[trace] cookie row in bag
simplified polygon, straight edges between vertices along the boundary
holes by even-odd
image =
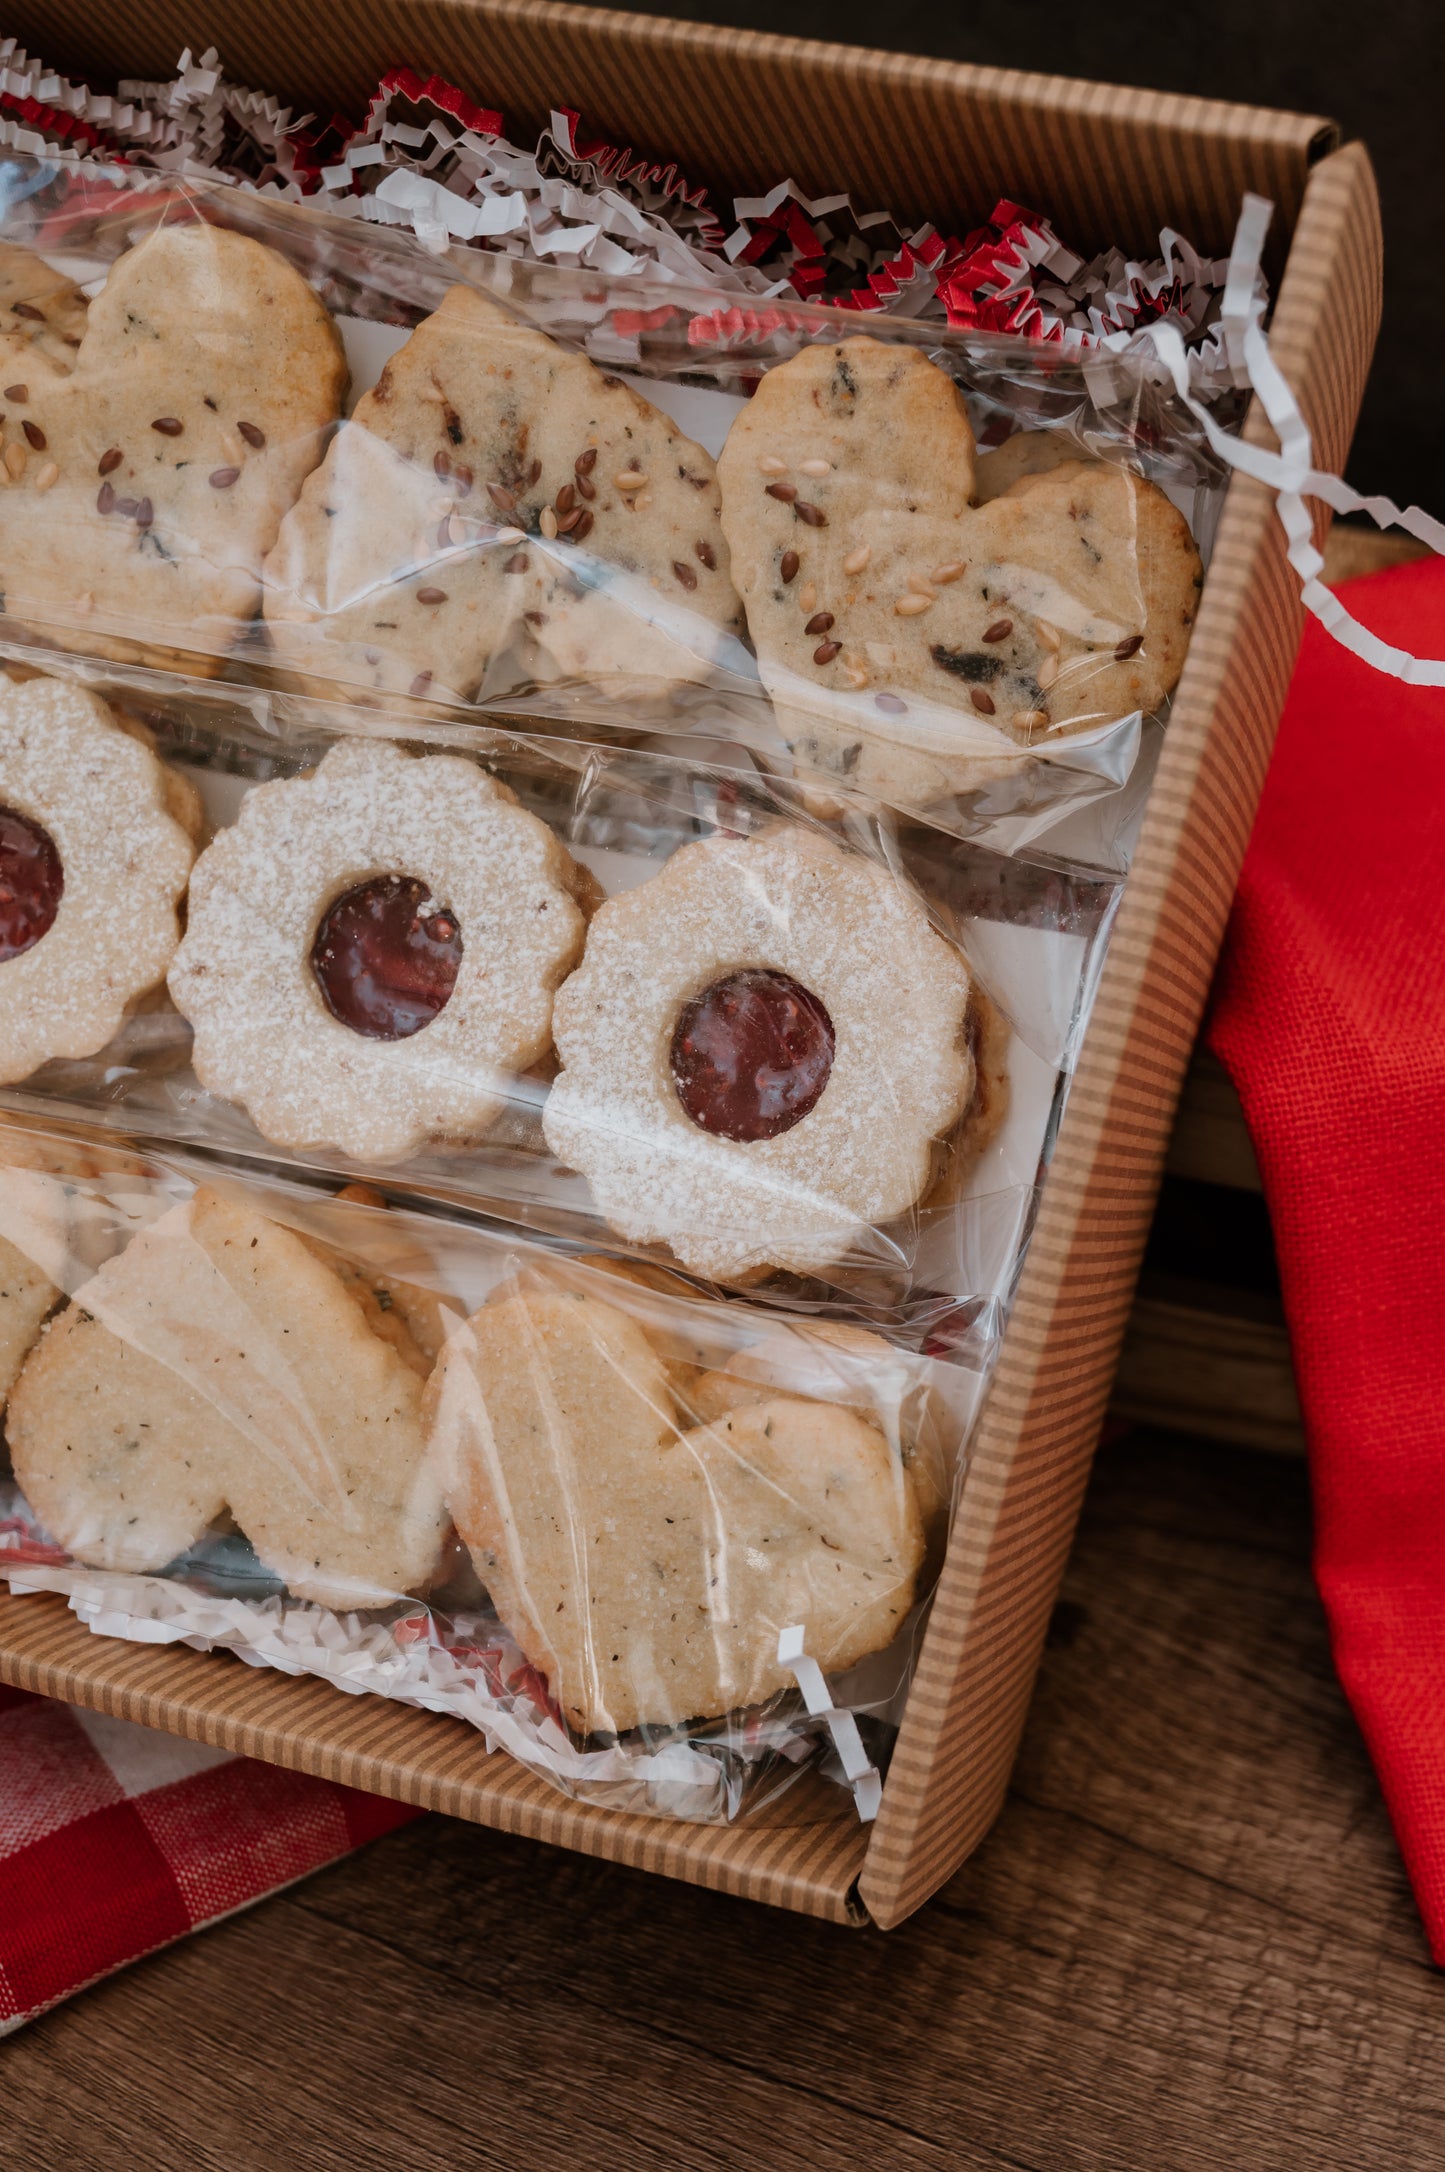
[[[374,1608],[429,1590],[459,1535],[499,1615],[580,1735],[718,1716],[792,1684],[776,1653],[780,1629],[801,1624],[810,1654],[834,1672],[891,1643],[912,1606],[925,1551],[924,1508],[938,1507],[863,1385],[893,1354],[876,1338],[848,1329],[781,1330],[792,1346],[841,1347],[854,1380],[827,1403],[768,1385],[766,1364],[707,1368],[684,1328],[650,1332],[620,1303],[534,1270],[503,1284],[469,1320],[414,1283],[370,1269],[204,1186],[141,1229],[64,1303],[37,1257],[45,1241],[0,1242],[0,1391],[9,1390],[5,1430],[16,1479],[35,1514],[76,1560],[106,1570],[159,1573],[229,1517],[293,1596],[336,1608]],[[54,1171],[56,1155],[22,1150],[7,1170],[12,1230],[29,1162]],[[54,1178],[31,1228],[64,1212]]]
[[[298,270],[257,240],[201,221],[161,226],[116,261],[94,303],[21,248],[0,253],[0,577],[8,620],[94,654],[149,660],[198,651],[224,656],[260,613],[271,658],[317,682],[373,697],[471,702],[563,680],[622,702],[683,682],[757,683],[743,632],[801,774],[912,806],[973,789],[1058,737],[1158,706],[1178,682],[1197,606],[1201,563],[1183,516],[1131,467],[1075,457],[1056,433],[1026,432],[982,459],[955,382],[917,349],[861,337],[808,348],[767,372],[716,462],[636,390],[461,284],[412,333],[339,429],[347,372],[333,322]]]
[[[194,791],[89,691],[37,677],[0,694],[0,1080],[23,1080],[51,1058],[83,1058],[107,1046],[129,1010],[168,991],[194,1030],[194,1072],[210,1093],[242,1106],[271,1143],[394,1165],[432,1142],[482,1141],[505,1109],[519,1075],[557,1053],[541,1124],[556,1160],[584,1174],[601,1215],[629,1241],[665,1244],[692,1271],[718,1279],[826,1268],[859,1237],[911,1210],[936,1177],[938,1141],[964,1134],[975,1152],[1003,1113],[1002,1026],[955,948],[899,873],[804,822],[780,821],[752,836],[714,835],[679,848],[652,878],[606,902],[547,826],[470,757],[408,753],[375,737],[337,741],[312,774],[254,786],[234,823],[201,850]]]

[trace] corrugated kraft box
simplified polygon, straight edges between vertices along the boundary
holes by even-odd
[[[14,1683],[537,1838],[837,1920],[895,1925],[932,1893],[983,1837],[1002,1800],[1118,1351],[1178,1089],[1197,1026],[1298,641],[1301,612],[1269,492],[1239,477],[1232,485],[1144,830],[974,1456],[966,1507],[949,1554],[876,1825],[860,1828],[847,1795],[820,1782],[791,1791],[766,1824],[705,1830],[567,1803],[453,1722],[182,1650],[91,1638],[50,1598],[0,1600],[0,1675]],[[232,76],[279,91],[299,109],[358,111],[383,69],[403,61],[438,72],[502,107],[519,136],[564,103],[615,140],[665,149],[724,199],[771,184],[782,161],[806,190],[835,186],[958,231],[978,222],[1001,193],[1043,208],[1074,243],[1152,248],[1162,222],[1223,254],[1245,189],[1276,203],[1272,346],[1315,433],[1317,464],[1339,468],[1353,427],[1377,328],[1382,250],[1370,161],[1322,119],[524,0],[118,0],[13,0],[6,27],[54,66],[99,80],[167,75],[184,45],[218,47]]]

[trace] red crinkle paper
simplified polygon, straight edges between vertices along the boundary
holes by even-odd
[[[485,137],[497,137],[503,133],[503,116],[499,111],[474,104],[461,90],[433,73],[423,80],[412,68],[404,66],[390,70],[383,76],[369,105],[365,119],[354,136],[365,139],[378,136],[384,124],[397,118],[392,105],[400,99],[419,109],[434,107],[462,128]]]
[[[705,187],[690,187],[675,161],[664,164],[645,159],[630,148],[620,148],[599,137],[584,142],[579,134],[582,116],[575,108],[558,108],[553,115],[553,135],[565,159],[591,167],[601,182],[626,189],[651,200],[650,208],[658,209],[670,201],[681,203],[699,215],[700,223],[694,232],[699,245],[710,250],[721,246],[726,237],[712,207]]]
[[[566,184],[578,200],[547,212],[554,225],[588,220],[596,193],[626,194],[644,215],[633,233],[596,208],[600,230],[622,238],[621,270],[653,260],[660,276],[683,276],[731,295],[719,309],[691,315],[668,304],[613,311],[614,329],[626,339],[657,331],[675,314],[687,315],[689,344],[742,348],[806,328],[784,296],[854,312],[940,319],[956,328],[1058,345],[1069,353],[1124,340],[1166,318],[1193,344],[1201,383],[1235,381],[1214,332],[1225,270],[1166,231],[1160,259],[1144,265],[1110,251],[1088,263],[1064,246],[1044,216],[1002,197],[984,224],[959,240],[925,226],[909,233],[887,212],[857,213],[846,193],[809,200],[790,182],[733,206],[734,228],[728,233],[703,187],[691,185],[677,166],[585,132],[579,111],[559,106],[530,155],[505,141],[503,116],[440,77],[398,65],[383,76],[358,128],[336,115],[322,124],[223,81],[216,54],[184,55],[176,83],[122,85],[143,126],[110,134],[85,115],[109,116],[110,103],[42,69],[9,41],[0,52],[13,66],[0,110],[53,144],[59,154],[210,172],[244,186],[304,198],[327,188],[361,211],[389,173],[409,167],[464,199],[514,189],[517,160]],[[493,167],[465,161],[467,139],[496,147]],[[53,92],[54,102],[14,94],[20,88]],[[547,250],[534,234],[509,247]],[[474,246],[500,245],[461,226]],[[379,145],[384,155],[355,158]]]

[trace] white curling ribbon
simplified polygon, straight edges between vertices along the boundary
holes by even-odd
[[[1338,513],[1364,512],[1379,527],[1400,527],[1437,554],[1445,557],[1445,525],[1414,505],[1402,511],[1388,497],[1361,495],[1336,476],[1312,468],[1312,437],[1291,389],[1274,360],[1262,324],[1263,305],[1257,294],[1257,272],[1274,205],[1251,193],[1245,197],[1233,244],[1220,318],[1229,352],[1240,356],[1246,376],[1280,442],[1278,453],[1245,443],[1223,432],[1190,393],[1188,357],[1178,329],[1163,323],[1147,331],[1182,400],[1201,425],[1212,448],[1225,463],[1276,490],[1278,514],[1288,539],[1288,561],[1301,580],[1302,602],[1339,644],[1384,674],[1419,687],[1445,687],[1445,658],[1420,657],[1388,644],[1363,626],[1319,579],[1325,561],[1315,545],[1306,498],[1320,499]]]
[[[777,1651],[778,1663],[791,1669],[810,1715],[825,1720],[852,1791],[859,1820],[866,1823],[876,1819],[881,1802],[882,1778],[869,1760],[853,1712],[835,1708],[820,1666],[805,1652],[805,1630],[799,1623],[780,1630]]]

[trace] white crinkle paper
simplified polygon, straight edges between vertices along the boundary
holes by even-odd
[[[460,1720],[482,1734],[489,1751],[502,1750],[572,1795],[630,1810],[714,1823],[729,1815],[730,1776],[723,1761],[679,1739],[590,1750],[577,1747],[544,1701],[542,1685],[519,1648],[489,1611],[439,1615],[419,1603],[393,1616],[335,1611],[275,1593],[255,1597],[227,1596],[180,1578],[93,1570],[71,1561],[46,1537],[14,1485],[0,1482],[0,1576],[14,1592],[58,1592],[81,1622],[96,1634],[147,1643],[181,1643],[201,1651],[229,1651],[249,1665],[320,1678],[346,1693],[379,1695]],[[796,1766],[815,1755],[821,1721],[797,1712],[760,1717],[729,1730],[717,1743],[736,1767],[777,1755]]]
[[[1149,328],[1166,324],[1181,335],[1192,393],[1211,401],[1248,383],[1238,350],[1221,332],[1220,303],[1227,266],[1165,227],[1157,260],[1137,260],[1111,249],[1086,262],[1066,247],[1043,216],[1001,199],[984,228],[952,240],[927,224],[911,230],[887,211],[857,211],[845,191],[809,199],[787,178],[761,196],[736,198],[729,228],[677,171],[614,145],[582,140],[577,114],[558,108],[532,149],[509,142],[500,115],[474,104],[452,86],[398,67],[384,77],[359,128],[314,125],[267,94],[229,83],[216,50],[182,55],[172,82],[123,80],[112,97],[62,77],[10,39],[0,42],[0,90],[26,109],[20,119],[0,112],[0,144],[41,157],[104,159],[233,184],[286,201],[317,201],[334,214],[409,231],[435,253],[460,245],[626,280],[713,290],[746,306],[735,326],[720,315],[713,339],[756,343],[769,303],[829,302],[866,316],[880,312],[1039,341],[1068,356],[1143,354],[1152,363]]]

